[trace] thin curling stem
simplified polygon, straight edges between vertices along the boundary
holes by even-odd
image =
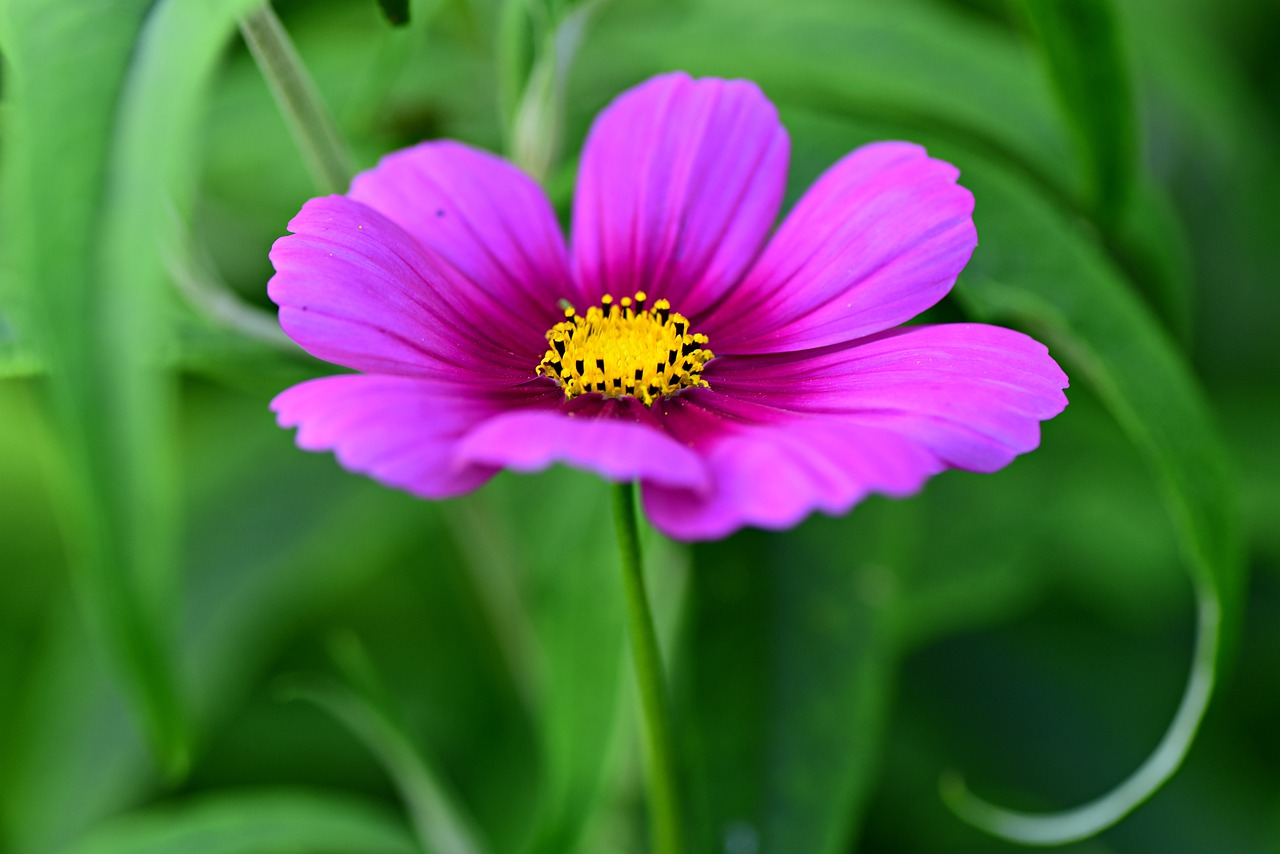
[[[1152,796],[1177,770],[1185,758],[1202,720],[1213,692],[1221,622],[1221,608],[1217,593],[1206,581],[1198,584],[1197,605],[1199,624],[1192,668],[1181,702],[1172,722],[1156,749],[1133,774],[1105,795],[1077,808],[1052,813],[1029,813],[1005,809],[990,803],[969,792],[960,777],[952,772],[941,781],[941,793],[945,802],[960,818],[992,835],[1024,845],[1059,846],[1086,839],[1114,825]]]
[[[628,610],[633,662],[641,701],[649,754],[648,783],[654,850],[660,854],[684,854],[675,763],[674,746],[664,672],[643,574],[637,526],[633,483],[623,483],[614,486],[614,505]]]
[[[318,91],[269,2],[264,2],[257,10],[239,20],[240,31],[287,122],[317,186],[326,192],[341,193],[346,191],[354,170],[352,157]]]

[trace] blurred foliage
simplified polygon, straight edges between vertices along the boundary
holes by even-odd
[[[1073,805],[1102,793],[1144,760],[1173,715],[1192,653],[1193,580],[1223,593],[1229,638],[1217,696],[1183,770],[1140,811],[1075,852],[1280,851],[1280,396],[1276,395],[1280,197],[1280,13],[1270,0],[863,0],[616,0],[598,9],[560,0],[283,0],[275,6],[362,168],[392,149],[440,135],[501,151],[558,24],[581,12],[582,44],[558,58],[568,76],[543,115],[563,124],[563,156],[545,183],[566,218],[578,151],[592,116],[622,88],[668,68],[755,79],[778,105],[793,139],[791,201],[845,151],[874,138],[911,138],[958,165],[976,197],[980,246],[955,295],[931,312],[936,319],[989,318],[1044,336],[1072,374],[1071,407],[1045,426],[1042,448],[995,475],[943,474],[910,502],[867,501],[846,517],[684,549],[651,533],[646,552],[673,679],[695,850],[728,852],[995,852],[1013,849],[961,824],[937,798],[938,773],[962,768],[975,789],[1027,810]],[[1,6],[0,543],[0,852],[445,852],[429,829],[450,814],[492,852],[640,852],[645,836],[636,731],[606,485],[574,471],[500,477],[476,495],[440,506],[413,501],[296,450],[265,409],[274,392],[327,368],[184,300],[177,271],[192,259],[249,314],[266,312],[267,249],[314,188],[284,121],[235,29],[252,0],[6,0]],[[296,702],[300,685],[327,701]]]

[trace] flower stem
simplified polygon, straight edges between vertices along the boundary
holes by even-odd
[[[351,155],[312,80],[269,2],[265,2],[240,20],[241,33],[285,118],[317,185],[326,192],[345,193],[354,170]]]
[[[661,854],[683,854],[683,847],[673,741],[668,700],[661,657],[646,588],[641,560],[633,483],[623,483],[614,486],[614,505],[628,609],[633,661],[641,701],[649,754],[648,782],[654,849]]]

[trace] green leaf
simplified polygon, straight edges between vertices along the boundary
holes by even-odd
[[[1099,831],[1134,809],[1177,770],[1190,746],[1241,621],[1244,574],[1235,488],[1227,469],[1223,448],[1196,383],[1172,343],[1128,290],[1124,282],[1078,229],[998,166],[978,156],[960,158],[965,184],[984,202],[976,219],[987,249],[971,262],[962,296],[985,318],[1015,320],[1034,329],[1066,362],[1078,380],[1088,381],[1149,463],[1162,486],[1196,590],[1200,623],[1196,655],[1183,701],[1163,741],[1143,766],[1111,793],[1078,810],[1053,816],[1017,816],[961,797],[962,812],[989,830],[997,826],[1022,840],[1064,841]]]
[[[1061,101],[1072,126],[1088,174],[1090,206],[1101,223],[1113,224],[1120,218],[1133,193],[1137,148],[1132,88],[1124,48],[1111,0],[1023,0],[1022,7],[1032,26]]]
[[[1173,224],[1164,198],[1153,186],[1139,182],[1137,122],[1125,40],[1122,35],[1113,0],[1022,0],[1022,7],[1032,29],[1073,134],[1087,182],[1085,205],[1123,267],[1182,341],[1189,340],[1191,329],[1191,284],[1185,272],[1191,266],[1179,228]]]
[[[151,779],[147,747],[118,688],[112,682],[100,654],[95,654],[96,639],[87,635],[79,611],[66,596],[52,600],[45,614],[41,641],[27,649],[30,671],[13,698],[12,722],[23,737],[6,743],[2,793],[5,842],[18,852],[49,851],[75,837],[93,821],[125,807]]]
[[[1090,231],[1048,198],[1017,169],[945,137],[918,135],[934,155],[956,163],[978,202],[975,220],[982,240],[957,293],[980,317],[1022,324],[1047,343],[1077,382],[1089,381],[1157,475],[1196,590],[1200,621],[1195,660],[1181,705],[1163,741],[1141,769],[1110,794],[1076,812],[1042,817],[1008,813],[951,790],[951,799],[968,818],[983,827],[1022,841],[1053,842],[1083,837],[1121,819],[1168,779],[1186,755],[1240,624],[1244,574],[1233,483],[1227,472],[1223,449],[1198,388],[1176,348],[1094,241]],[[902,135],[898,125],[870,125],[790,110],[782,106],[793,131],[811,140],[825,135],[832,159],[864,141]]]
[[[277,427],[267,409],[268,396],[206,389],[188,397],[190,427],[184,437],[188,455],[183,459],[193,488],[187,499],[192,521],[187,539],[190,580],[184,605],[183,670],[200,674],[199,710],[205,720],[215,722],[226,716],[252,687],[274,655],[302,627],[369,584],[378,574],[401,565],[405,553],[420,550],[444,535],[433,507],[344,471],[331,458],[303,453],[294,447],[292,434]]]
[[[1149,179],[1137,182],[1120,221],[1113,224],[1113,231],[1103,236],[1108,250],[1124,273],[1139,289],[1179,344],[1185,348],[1190,344],[1195,326],[1193,319],[1196,309],[1193,275],[1195,269],[1187,229],[1178,218],[1170,192]]]
[[[26,295],[16,272],[0,268],[0,380],[34,375],[44,373],[44,367],[23,332],[31,323],[27,316]]]
[[[133,200],[137,179],[124,148],[112,146],[120,127],[120,111],[136,110],[138,78],[126,73],[150,3],[133,1],[106,7],[91,3],[54,3],[20,0],[4,7],[3,49],[13,72],[6,81],[13,144],[7,145],[5,218],[15,272],[25,287],[32,343],[52,374],[49,386],[75,481],[74,494],[62,496],[64,513],[70,517],[78,587],[99,630],[122,672],[161,761],[173,773],[187,764],[185,724],[166,641],[173,579],[172,483],[167,458],[167,384],[147,352],[157,344],[156,329],[163,327],[146,269],[153,245],[114,245],[119,231],[135,225],[148,193]],[[129,251],[140,252],[140,277],[120,279],[117,262]],[[126,217],[128,225],[106,218],[108,209]]]
[[[781,4],[765,1],[710,0],[698,4],[674,6],[662,13],[635,14],[621,4],[603,13],[579,58],[580,78],[607,90],[570,99],[593,109],[619,89],[653,73],[679,67],[695,75],[740,76],[756,81],[773,100],[832,114],[895,122],[899,137],[912,138],[922,132],[945,134],[1010,159],[1067,205],[1079,206],[1084,194],[1083,176],[1072,158],[1069,134],[1053,108],[1052,91],[1013,34],[937,5],[904,3],[891,6],[812,0]]]
[[[535,677],[526,686],[538,731],[542,755],[543,788],[531,850],[551,854],[575,850],[601,795],[602,784],[613,757],[624,663],[625,613],[620,582],[621,574],[605,483],[583,473],[557,467],[536,477],[501,476],[476,497],[465,500],[470,518],[460,538],[491,602],[524,603],[497,609],[497,613],[523,611],[529,616],[507,623],[507,645],[512,666]],[[647,558],[649,563],[671,561],[670,551],[658,551]]]
[[[28,377],[44,373],[45,369],[43,362],[32,352],[14,342],[8,342],[0,341],[0,380]]]
[[[449,789],[397,719],[371,662],[355,636],[343,636],[332,645],[335,660],[344,673],[346,685],[317,678],[294,677],[284,685],[285,696],[310,701],[329,712],[349,729],[376,755],[393,779],[408,810],[423,850],[432,854],[477,854],[485,850],[471,825],[471,820],[462,813]]]
[[[189,724],[176,680],[171,627],[178,610],[180,520],[172,445],[173,381],[165,366],[170,305],[163,260],[189,204],[195,173],[196,130],[206,85],[246,0],[194,4],[174,1],[111,3],[20,1],[4,5],[0,34],[8,63],[5,219],[9,253],[29,310],[31,343],[50,372],[49,387],[69,473],[62,496],[76,586],[97,636],[88,649],[107,649],[161,764],[171,774],[181,774],[188,763]],[[128,725],[111,713],[111,752],[129,752]],[[95,681],[85,691],[98,711],[100,686]],[[121,775],[136,780],[136,768]]]
[[[985,244],[965,274],[961,295],[981,316],[1019,321],[1036,331],[1095,389],[1160,479],[1194,580],[1212,589],[1223,605],[1226,627],[1239,626],[1245,573],[1242,559],[1235,485],[1228,471],[1225,452],[1202,393],[1182,356],[1085,234],[996,165],[978,156],[960,157],[964,183],[986,202],[975,217]]]
[[[747,531],[725,542],[696,549],[688,621],[680,652],[676,702],[691,787],[695,850],[843,852],[856,837],[862,808],[870,791],[887,711],[895,652],[891,628],[891,585],[881,558],[905,539],[885,534],[894,529],[855,525],[856,520],[814,520],[797,531],[778,536]]]
[[[162,805],[113,819],[64,850],[64,854],[280,854],[422,854],[401,822],[383,811],[353,797],[298,791],[213,793],[175,806]]]
[[[379,5],[388,22],[395,26],[403,26],[409,23],[410,17],[410,5],[409,0],[378,0]]]
[[[888,123],[895,138],[942,137],[1011,164],[1037,190],[1083,216],[1099,215],[1099,198],[1116,209],[1098,222],[1135,282],[1179,334],[1186,335],[1191,311],[1190,289],[1182,262],[1189,254],[1177,229],[1169,225],[1164,199],[1147,185],[1135,186],[1135,139],[1129,94],[1107,94],[1114,104],[1089,117],[1091,134],[1105,135],[1107,121],[1116,124],[1116,138],[1082,140],[1075,113],[1057,110],[1050,81],[1010,31],[935,4],[901,3],[891,7],[815,0],[785,4],[710,1],[660,14],[626,17],[621,9],[602,16],[592,41],[584,47],[578,66],[595,71],[586,80],[617,79],[617,87],[663,69],[681,68],[695,74],[745,77],[759,83],[771,99],[817,112]],[[1093,47],[1111,57],[1105,67],[1091,70],[1090,85],[1129,86],[1118,42]],[[589,104],[604,99],[591,93],[576,100]]]
[[[1194,242],[1196,268],[1209,292],[1195,302],[1197,364],[1215,379],[1236,383],[1247,377],[1268,384],[1280,365],[1272,339],[1280,307],[1280,289],[1273,287],[1275,269],[1280,269],[1280,243],[1274,239],[1274,224],[1280,216],[1280,174],[1274,153],[1280,145],[1280,132],[1254,81],[1246,72],[1239,44],[1223,36],[1227,30],[1269,32],[1274,28],[1266,18],[1249,20],[1248,13],[1227,25],[1217,5],[1203,2],[1169,3],[1158,0],[1125,0],[1117,3],[1134,52],[1146,119],[1152,129],[1150,145],[1162,182],[1170,185],[1181,202],[1179,211]]]
[[[240,18],[240,31],[270,89],[319,190],[324,193],[343,193],[349,185],[355,170],[351,154],[295,47],[269,2],[259,2],[255,11]]]
[[[599,5],[598,1],[582,5],[558,20],[546,25],[510,124],[509,156],[512,162],[538,181],[545,184],[561,152],[565,108],[566,82],[580,46]]]
[[[190,689],[201,732],[218,736],[242,714],[245,702],[281,650],[298,639],[300,631],[367,586],[372,576],[401,565],[408,550],[419,552],[441,534],[436,516],[428,505],[344,472],[330,459],[296,451],[291,435],[273,425],[263,394],[247,395],[192,382],[188,387],[182,461],[188,487],[182,499],[191,521],[186,537],[187,568],[180,648],[181,672],[199,676]],[[107,816],[143,799],[155,784],[126,707],[105,676],[96,646],[84,633],[68,603],[57,601],[32,657],[31,674],[15,697],[16,729],[25,736],[10,743],[0,774],[4,834],[16,851],[47,851]]]

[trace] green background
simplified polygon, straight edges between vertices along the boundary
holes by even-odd
[[[374,0],[296,1],[276,7],[362,169],[388,151],[436,136],[521,155],[512,120],[556,37],[587,21],[576,53],[562,37],[546,114],[561,135],[545,184],[567,218],[578,152],[591,118],[621,90],[663,70],[753,78],[778,106],[793,141],[790,201],[845,152],[871,139],[913,139],[958,166],[974,196],[980,244],[956,291],[927,317],[1000,321],[1045,339],[1072,378],[1069,409],[1044,427],[1042,448],[994,475],[943,473],[912,501],[868,500],[847,516],[687,548],[646,532],[646,557],[672,682],[690,834],[695,852],[999,852],[1014,849],[958,821],[938,797],[939,774],[957,769],[976,793],[1021,810],[1068,808],[1106,792],[1149,755],[1174,714],[1193,653],[1196,585],[1221,599],[1225,625],[1216,696],[1181,773],[1128,819],[1071,852],[1280,852],[1280,62],[1280,7],[1269,0],[901,0],[897,1],[617,0],[589,8],[552,0],[414,0],[406,26],[392,27]],[[422,503],[340,470],[330,456],[299,453],[266,409],[279,389],[329,370],[279,339],[265,295],[270,244],[316,186],[235,26],[250,0],[4,0],[0,5],[0,195],[0,852],[374,853],[428,851],[559,852],[640,852],[646,845],[641,755],[607,485],[575,471],[500,477],[475,495],[445,504]]]

